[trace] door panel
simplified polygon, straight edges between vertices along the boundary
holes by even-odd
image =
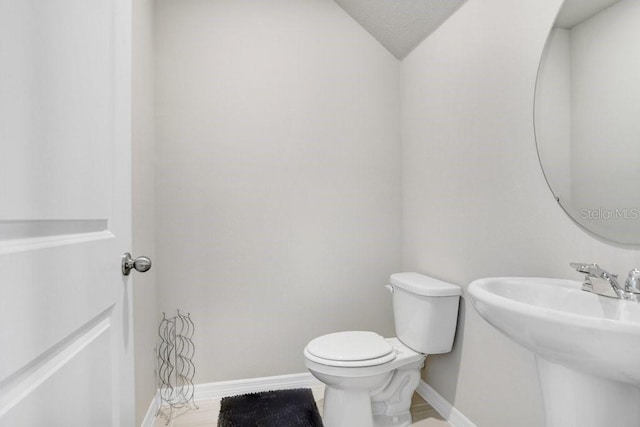
[[[94,271],[94,267],[74,266],[69,264],[70,259],[81,260],[85,258],[106,259],[105,246],[109,246],[112,238],[99,241],[24,251],[0,256],[0,270],[2,278],[3,294],[11,296],[0,303],[0,342],[4,343],[10,351],[0,353],[0,380],[4,380],[27,362],[34,359],[80,329],[98,314],[113,307],[121,292],[119,288],[119,278],[108,272],[108,265],[103,265]],[[116,282],[110,285],[100,276],[111,276]]]
[[[100,323],[88,334],[82,335],[51,357],[29,368],[20,378],[20,384],[16,383],[13,398],[16,403],[1,420],[8,426],[63,426],[67,427],[108,426],[114,425],[112,406],[111,374],[109,369],[100,369],[93,372],[96,365],[111,366],[111,332],[108,321]],[[74,383],[74,387],[67,387],[68,382]]]
[[[131,248],[130,215],[130,54],[130,0],[0,0],[0,343],[0,426],[133,426],[133,375],[130,284],[120,272],[120,256]]]
[[[0,55],[3,67],[0,82],[0,114],[2,126],[3,146],[10,145],[9,155],[0,156],[0,192],[4,201],[0,205],[0,219],[105,219],[109,213],[109,200],[103,196],[111,192],[111,182],[108,178],[113,154],[111,144],[114,134],[114,1],[53,0],[49,1],[1,0],[0,5]]]

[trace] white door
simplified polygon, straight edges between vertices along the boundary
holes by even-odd
[[[0,426],[19,427],[42,426],[63,427],[130,426],[134,425],[132,344],[131,285],[120,271],[120,255],[131,248],[130,213],[130,0],[0,0]]]

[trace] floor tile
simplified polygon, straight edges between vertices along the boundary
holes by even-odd
[[[164,418],[157,417],[152,427],[216,427],[218,414],[220,409],[220,399],[197,401],[198,409],[183,414],[172,420],[169,424],[165,424]],[[411,410],[413,421],[412,426],[421,427],[450,427],[450,424],[442,417],[425,401],[416,393],[415,393],[412,399],[412,405]],[[323,403],[324,386],[312,387],[312,392],[320,413],[322,413]]]
[[[412,425],[417,426],[425,427],[438,426],[450,426],[450,424],[428,404],[426,403],[418,406],[412,406],[411,411],[413,421]]]
[[[424,405],[428,405],[428,404],[418,393],[414,393],[412,397],[412,400],[411,407],[414,407]]]

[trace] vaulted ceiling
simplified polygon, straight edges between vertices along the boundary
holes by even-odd
[[[401,60],[454,13],[466,0],[334,0],[364,28],[396,57]]]
[[[556,26],[569,29],[608,7],[609,7],[618,2],[620,0],[565,0],[556,21]]]

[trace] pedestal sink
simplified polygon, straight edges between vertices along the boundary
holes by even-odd
[[[640,427],[640,303],[604,297],[582,291],[580,282],[567,280],[540,278],[488,278],[474,281],[469,286],[468,290],[473,306],[485,320],[512,340],[535,353],[545,409],[546,427]]]

